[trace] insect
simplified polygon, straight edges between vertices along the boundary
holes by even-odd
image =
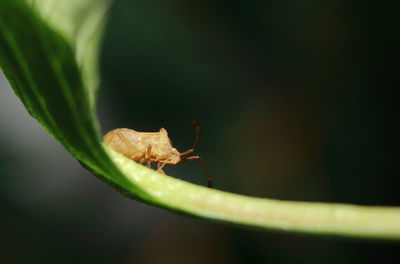
[[[147,167],[151,168],[153,163],[157,163],[157,171],[165,174],[163,169],[166,164],[175,165],[186,161],[199,160],[207,175],[208,187],[212,188],[212,182],[210,173],[205,163],[200,156],[191,156],[185,157],[195,151],[200,141],[200,123],[194,119],[193,124],[195,131],[195,140],[192,148],[182,153],[181,153],[175,148],[173,146],[166,130],[162,128],[157,132],[138,132],[132,129],[122,128],[115,129],[104,135],[103,139],[106,145],[112,148],[116,151],[124,155],[128,158],[138,162],[141,164],[147,163]]]

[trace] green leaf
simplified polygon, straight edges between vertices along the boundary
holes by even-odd
[[[31,115],[36,119],[82,164],[103,180],[127,196],[151,204],[190,215],[233,224],[271,230],[317,234],[400,240],[400,208],[392,207],[374,207],[338,204],[281,201],[277,200],[248,197],[207,188],[162,175],[130,160],[103,145],[99,136],[95,110],[96,89],[98,85],[97,63],[98,49],[105,17],[110,3],[106,0],[71,0],[65,1],[43,0],[0,0],[0,65],[16,94],[21,100]]]

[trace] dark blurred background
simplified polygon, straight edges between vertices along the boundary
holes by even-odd
[[[215,188],[248,195],[278,199],[400,206],[398,155],[398,96],[400,65],[399,3],[388,1],[298,1],[118,0],[112,8],[101,55],[102,86],[99,96],[99,116],[104,132],[117,127],[128,127],[140,131],[158,131],[161,126],[167,129],[174,144],[182,152],[193,144],[192,118],[201,120],[202,138],[198,151],[213,172]],[[386,242],[304,236],[249,230],[177,215],[127,199],[87,172],[27,114],[1,74],[0,91],[0,195],[1,263],[287,263],[397,263],[400,255],[400,244]],[[165,168],[168,174],[202,185],[207,184],[201,165],[194,162]]]

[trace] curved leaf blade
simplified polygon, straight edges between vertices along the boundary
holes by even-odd
[[[108,157],[102,149],[97,131],[93,121],[93,114],[90,109],[88,93],[84,86],[80,70],[76,64],[74,51],[67,41],[59,34],[47,26],[47,24],[22,1],[14,1],[2,0],[0,11],[0,65],[16,93],[21,99],[31,115],[36,119],[79,160],[101,175],[118,175],[117,170],[113,172],[109,171],[111,166]],[[123,181],[124,177],[120,176],[111,179]]]

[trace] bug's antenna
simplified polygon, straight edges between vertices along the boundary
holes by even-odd
[[[194,142],[193,147],[185,152],[181,153],[180,156],[182,157],[191,153],[194,152],[198,145],[200,140],[200,122],[197,120],[192,120],[192,123],[194,127],[195,131],[195,138]],[[208,186],[210,188],[212,188],[212,180],[211,175],[205,163],[200,156],[192,156],[185,158],[181,158],[180,163],[193,160],[199,160],[205,171],[207,176]]]
[[[195,132],[195,138],[194,143],[192,148],[193,148],[194,151],[197,147],[200,141],[200,122],[197,120],[192,120],[192,125],[194,126]]]
[[[199,143],[200,139],[200,122],[197,120],[192,120],[192,125],[194,126],[195,132],[195,136],[194,143],[192,148],[180,154],[181,157],[189,154],[195,151]]]
[[[200,156],[189,156],[191,157],[183,158],[182,157],[181,162],[184,162],[194,160],[199,160],[205,171],[207,176],[208,186],[210,188],[212,188],[212,178],[207,166]]]

